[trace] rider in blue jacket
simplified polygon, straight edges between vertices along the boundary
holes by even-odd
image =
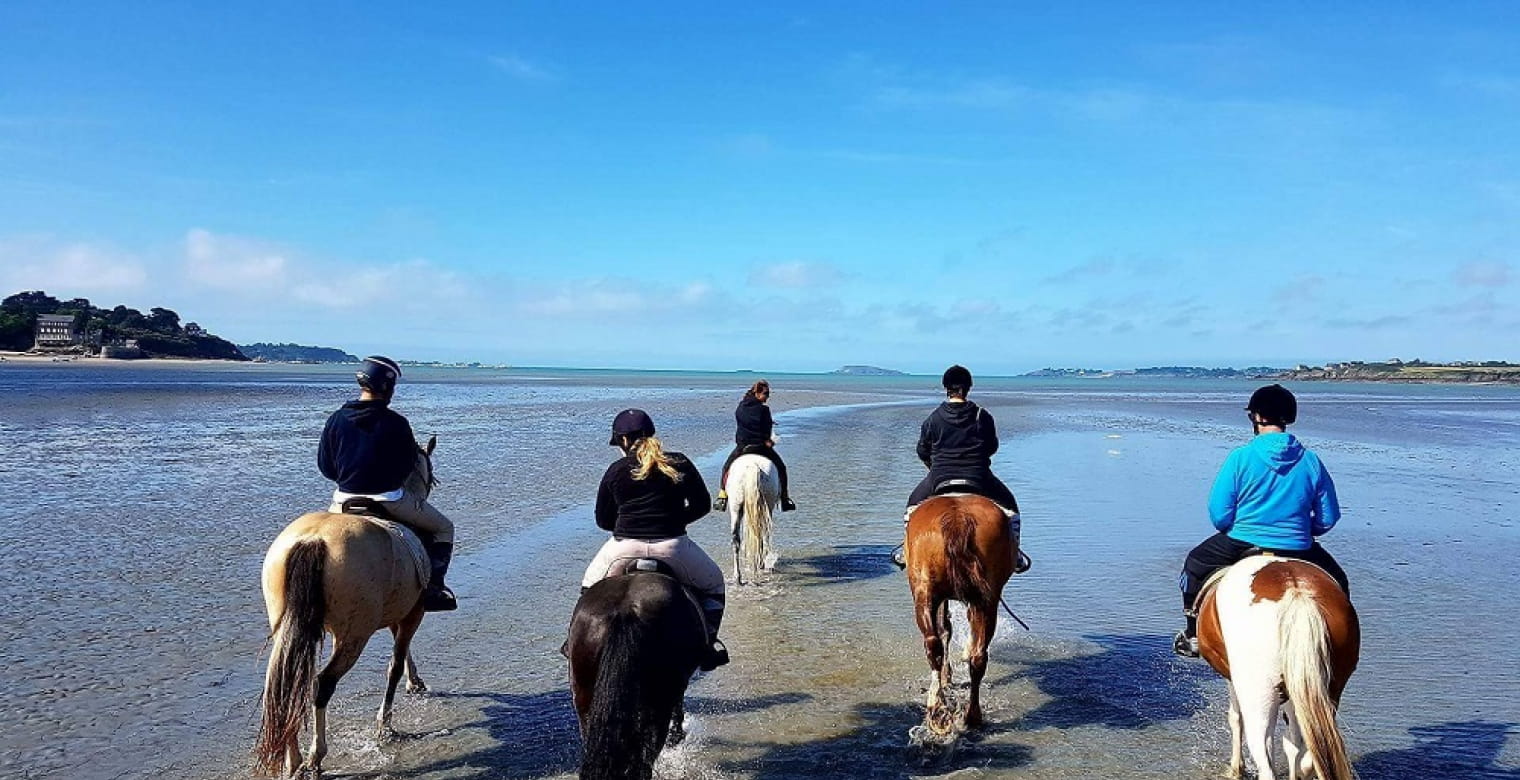
[[[1180,578],[1187,627],[1174,639],[1174,651],[1181,656],[1197,657],[1196,600],[1205,581],[1213,573],[1259,550],[1305,560],[1324,568],[1349,594],[1349,585],[1343,569],[1314,539],[1332,529],[1342,515],[1333,481],[1320,459],[1285,428],[1296,421],[1297,403],[1292,393],[1277,383],[1256,390],[1246,408],[1255,436],[1249,443],[1232,451],[1221,468],[1209,496],[1209,516],[1218,532],[1190,551]]]

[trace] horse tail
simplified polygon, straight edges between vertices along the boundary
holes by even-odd
[[[745,563],[751,570],[757,572],[764,567],[772,534],[772,517],[771,503],[762,490],[765,474],[764,469],[752,463],[746,470],[743,485],[744,493],[742,505]]]
[[[988,599],[996,597],[987,579],[987,573],[976,543],[976,524],[974,516],[956,504],[940,516],[941,533],[945,543],[948,573],[954,598],[969,606],[986,606]]]
[[[1279,636],[1283,683],[1304,737],[1306,749],[1322,780],[1351,780],[1354,776],[1341,733],[1336,724],[1336,707],[1328,692],[1332,675],[1328,627],[1316,599],[1299,589],[1289,589],[1282,600],[1279,617]]]
[[[601,658],[589,711],[586,719],[580,780],[649,780],[653,765],[666,740],[676,701],[665,688],[667,665],[659,656],[659,638],[652,627],[630,612],[609,616],[610,625],[602,647]]]
[[[286,756],[286,747],[300,738],[313,704],[317,657],[323,638],[325,611],[323,580],[327,550],[326,543],[321,538],[309,538],[296,543],[287,551],[284,562],[284,604],[271,635],[272,646],[263,694],[263,715],[255,753],[256,764],[267,774],[279,774]]]

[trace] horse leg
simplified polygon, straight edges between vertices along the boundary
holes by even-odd
[[[1314,775],[1312,760],[1303,746],[1304,740],[1294,706],[1290,702],[1282,705],[1286,723],[1282,742],[1288,770],[1288,780],[1310,780]]]
[[[923,638],[926,655],[932,671],[932,679],[926,702],[926,719],[932,720],[943,707],[941,692],[943,679],[941,670],[945,663],[943,641],[935,617],[940,605],[932,604],[927,594],[915,594],[915,617]]]
[[[1229,689],[1229,709],[1227,715],[1227,720],[1231,734],[1231,761],[1227,776],[1231,778],[1241,778],[1243,774],[1243,726],[1241,710],[1233,684]]]
[[[734,579],[735,585],[743,585],[741,562],[741,545],[742,519],[737,510],[731,510],[731,529],[734,570]],[[742,496],[734,496],[732,506],[742,505]]]
[[[1278,713],[1279,706],[1275,681],[1236,676],[1235,683],[1240,709],[1245,742],[1256,765],[1258,776],[1264,780],[1271,780],[1275,775],[1270,748],[1270,739]],[[1244,670],[1231,669],[1238,675]]]
[[[986,669],[988,657],[987,649],[995,633],[998,615],[995,609],[983,605],[967,610],[971,631],[968,660],[970,687],[969,702],[964,721],[965,727],[969,729],[980,728],[983,724],[983,715],[980,703],[980,688]]]
[[[686,732],[684,728],[684,702],[677,702],[673,711],[669,735],[667,739],[667,745],[673,747],[677,746],[683,742],[686,736]]]
[[[326,736],[326,709],[338,682],[356,663],[368,639],[367,635],[359,639],[335,636],[333,651],[328,663],[318,675],[313,706],[313,739],[310,752],[301,768],[302,772],[310,772],[314,778],[321,778],[321,763],[328,751]]]
[[[387,686],[377,717],[377,736],[383,740],[394,736],[395,732],[390,724],[395,692],[405,668],[408,664],[410,643],[422,621],[423,611],[420,604],[399,623],[391,627],[394,638],[393,649],[387,668]]]
[[[953,646],[953,622],[950,614],[949,601],[941,602],[940,607],[937,611],[939,623],[941,643],[944,651],[949,651]],[[941,665],[940,670],[942,687],[948,689],[952,682],[953,672],[953,663],[946,662]]]
[[[406,692],[412,694],[418,694],[427,692],[429,690],[417,670],[417,666],[409,649],[406,655],[405,671],[407,678]]]

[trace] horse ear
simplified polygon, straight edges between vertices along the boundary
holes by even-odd
[[[424,449],[425,454],[429,456],[433,453],[436,447],[437,439],[436,435],[431,435]]]

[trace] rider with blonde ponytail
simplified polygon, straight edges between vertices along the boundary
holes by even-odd
[[[600,483],[595,508],[597,526],[614,534],[597,554],[583,576],[582,587],[587,588],[611,574],[623,573],[619,561],[650,559],[665,562],[674,572],[677,579],[697,593],[709,632],[710,650],[701,667],[707,671],[728,662],[727,650],[717,636],[726,603],[725,582],[721,569],[686,533],[686,526],[709,513],[710,493],[694,465],[682,453],[664,450],[649,414],[637,409],[627,409],[615,416],[609,445],[619,447],[624,456],[609,466]]]

